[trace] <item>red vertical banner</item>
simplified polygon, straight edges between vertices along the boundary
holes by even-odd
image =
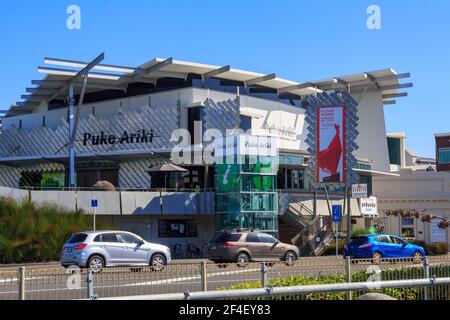
[[[317,108],[317,141],[316,170],[318,183],[346,183],[346,110],[345,106],[323,106]]]

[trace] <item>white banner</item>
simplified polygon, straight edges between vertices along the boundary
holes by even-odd
[[[368,197],[367,184],[355,184],[353,185],[352,186],[352,198],[357,199],[366,198]]]
[[[447,242],[446,237],[446,229],[443,229],[439,228],[439,223],[440,225],[441,220],[437,220],[435,219],[431,221],[431,243],[446,242]]]
[[[362,198],[360,201],[360,210],[363,217],[370,218],[378,218],[377,202],[377,198],[375,197],[372,197],[368,198]]]

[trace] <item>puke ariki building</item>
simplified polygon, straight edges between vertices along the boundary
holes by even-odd
[[[400,89],[411,87],[412,83],[401,83],[401,79],[410,77],[408,73],[400,74],[391,69],[345,75],[317,81],[299,82],[282,79],[273,74],[264,74],[234,69],[229,66],[218,66],[167,59],[156,58],[138,67],[119,66],[61,59],[45,58],[45,67],[39,67],[44,79],[32,81],[21,101],[11,106],[2,119],[0,141],[0,195],[18,199],[29,199],[36,203],[52,202],[69,209],[84,209],[87,214],[93,214],[91,199],[98,200],[97,219],[113,224],[119,229],[135,232],[147,240],[179,248],[175,257],[200,257],[217,230],[225,228],[251,228],[275,234],[283,241],[292,241],[309,254],[319,254],[332,237],[329,204],[343,203],[342,188],[331,186],[328,193],[313,192],[313,181],[306,171],[310,156],[306,143],[305,98],[314,94],[333,91],[347,91],[359,103],[357,113],[359,118],[356,156],[357,162],[351,169],[358,173],[361,183],[367,183],[371,194],[373,177],[391,175],[391,171],[383,108],[395,105],[395,98],[408,95]],[[178,142],[173,139],[173,133],[184,128],[190,135],[192,150],[202,151],[206,145],[202,135],[209,129],[216,129],[226,136],[237,130],[251,131],[253,136],[268,136],[277,138],[276,161],[265,168],[261,161],[254,165],[246,163],[238,166],[231,182],[224,178],[226,168],[196,161],[191,164],[180,164],[181,170],[148,173],[151,168],[173,162],[172,153]],[[351,222],[354,227],[368,227],[373,221],[362,217],[357,200],[351,200]],[[114,186],[114,191],[103,191],[93,186],[100,181],[107,181]],[[71,144],[74,152],[73,178],[70,169]],[[87,67],[92,68],[80,78],[76,77]],[[347,230],[345,219],[340,227],[343,234]],[[305,228],[316,231],[301,232]]]

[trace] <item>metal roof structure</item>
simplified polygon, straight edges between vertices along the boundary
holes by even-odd
[[[412,83],[400,83],[400,79],[409,78],[411,74],[407,73],[398,74],[394,69],[387,69],[329,78],[321,80],[304,82],[300,83],[280,78],[273,74],[263,74],[235,69],[230,66],[218,66],[182,61],[171,58],[156,58],[137,67],[132,67],[103,64],[97,64],[87,74],[88,80],[86,86],[86,93],[90,93],[105,90],[117,90],[126,91],[130,83],[139,82],[156,83],[158,79],[170,77],[186,79],[189,74],[198,74],[204,80],[208,78],[215,78],[242,82],[246,86],[256,85],[277,90],[279,94],[288,93],[304,97],[304,96],[331,90],[347,90],[352,94],[362,93],[368,90],[379,90],[383,97],[384,104],[396,104],[394,98],[407,96],[407,92],[398,92],[401,89],[413,87]],[[39,72],[45,74],[43,80],[35,80],[31,82],[33,86],[26,89],[26,94],[21,96],[23,100],[11,106],[8,111],[3,111],[8,116],[13,116],[30,113],[43,102],[49,102],[58,98],[64,99],[67,95],[67,86],[69,81],[82,70],[88,66],[90,62],[51,58],[45,58],[46,66],[38,67]],[[81,80],[75,83],[75,94],[80,94],[83,84]]]

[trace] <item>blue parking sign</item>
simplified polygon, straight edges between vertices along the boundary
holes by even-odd
[[[91,201],[91,207],[93,208],[97,208],[98,206],[98,200],[95,200],[95,199]]]
[[[333,205],[332,208],[332,221],[336,223],[340,223],[341,222],[342,214],[342,206],[340,205]]]

